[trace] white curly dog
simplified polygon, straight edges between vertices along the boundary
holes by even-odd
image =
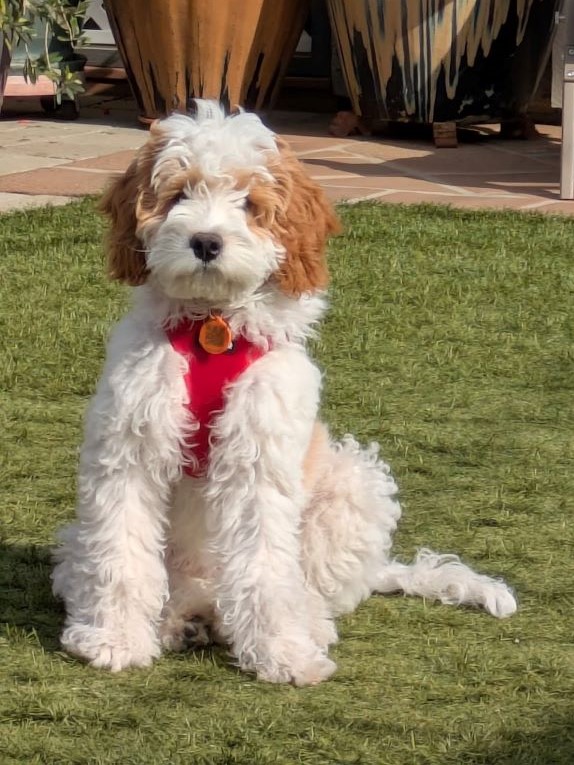
[[[392,537],[401,513],[394,480],[373,445],[364,451],[350,436],[335,444],[317,418],[321,377],[304,346],[324,310],[327,275],[324,253],[326,239],[339,225],[328,202],[288,148],[251,113],[226,116],[217,103],[198,100],[194,116],[174,115],[154,125],[148,142],[104,197],[103,208],[110,218],[109,275],[135,287],[133,308],[113,332],[102,377],[88,413],[80,466],[77,520],[63,531],[53,576],[54,592],[65,600],[67,617],[61,641],[65,649],[97,666],[114,670],[149,665],[164,647],[177,651],[207,639],[207,630],[228,646],[241,668],[266,681],[311,685],[329,677],[335,669],[327,648],[337,639],[334,616],[350,611],[372,593],[402,592],[451,603],[480,606],[499,618],[515,612],[516,601],[505,583],[474,572],[454,556],[421,551],[411,566],[390,558]]]

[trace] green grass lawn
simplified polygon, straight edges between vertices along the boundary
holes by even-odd
[[[126,291],[104,281],[101,241],[104,228],[89,199],[73,206],[0,216],[0,660],[0,763],[188,765],[346,764],[383,765],[571,765],[574,761],[574,559],[573,540],[574,222],[567,218],[453,211],[445,208],[362,205],[341,210],[347,234],[331,243],[332,309],[313,350],[326,372],[324,416],[336,434],[352,431],[362,440],[379,440],[401,486],[405,515],[396,538],[396,553],[408,560],[419,545],[459,553],[481,571],[506,577],[517,591],[521,609],[512,619],[500,622],[484,614],[401,597],[375,597],[339,623],[341,642],[332,650],[340,669],[329,683],[301,690],[260,684],[232,668],[223,651],[164,657],[150,669],[111,675],[84,666],[58,650],[63,611],[49,591],[50,551],[56,529],[73,514],[77,457],[83,411],[99,373],[109,326],[125,311]]]

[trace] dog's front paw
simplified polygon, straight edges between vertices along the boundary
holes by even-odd
[[[246,663],[240,661],[241,667],[251,671],[255,670],[258,680],[274,683],[290,683],[297,686],[315,685],[329,678],[336,669],[336,664],[328,658],[325,652],[321,650],[312,642],[282,641],[276,638],[266,645],[261,646],[249,655],[251,660]]]
[[[257,668],[257,679],[262,681],[274,683],[290,683],[298,687],[316,685],[330,677],[336,671],[336,664],[326,656],[318,656],[306,662],[299,660],[295,661],[290,665],[279,665],[261,666]]]
[[[311,685],[316,685],[332,676],[336,669],[336,664],[325,655],[293,668],[292,675],[292,683],[296,686],[301,687]]]
[[[133,667],[138,668],[149,667],[160,652],[152,654],[148,651],[134,650],[133,646],[123,645],[117,646],[102,646],[95,657],[89,661],[92,666],[99,669],[106,669],[112,672],[116,672]]]
[[[100,628],[95,628],[84,625],[71,625],[65,629],[61,637],[61,644],[67,652],[88,662],[94,667],[117,672],[130,667],[148,667],[160,653],[158,641],[151,639],[148,634],[138,635],[134,632],[128,640],[122,633],[117,634]]]

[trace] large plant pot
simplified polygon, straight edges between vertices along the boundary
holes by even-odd
[[[408,120],[426,123],[453,121],[457,123],[512,119],[523,114],[535,89],[549,52],[554,26],[554,14],[561,0],[400,0],[327,0],[333,29],[350,98],[357,114],[381,120]]]
[[[105,0],[105,6],[117,45],[142,116],[151,119],[176,111],[186,111],[190,98],[197,97],[219,99],[231,107],[246,104],[258,108],[272,101],[300,36],[311,0],[145,0]]]
[[[0,32],[0,112],[2,107],[5,87],[6,85],[11,59],[11,55],[7,45],[5,45],[3,36]]]

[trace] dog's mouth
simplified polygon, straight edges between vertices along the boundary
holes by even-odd
[[[173,270],[167,270],[163,268],[150,268],[150,277],[167,297],[179,300],[191,301],[205,305],[222,307],[241,304],[260,288],[263,282],[259,279],[248,279],[245,274],[226,274],[218,261],[212,261],[204,263],[194,263],[194,268]]]

